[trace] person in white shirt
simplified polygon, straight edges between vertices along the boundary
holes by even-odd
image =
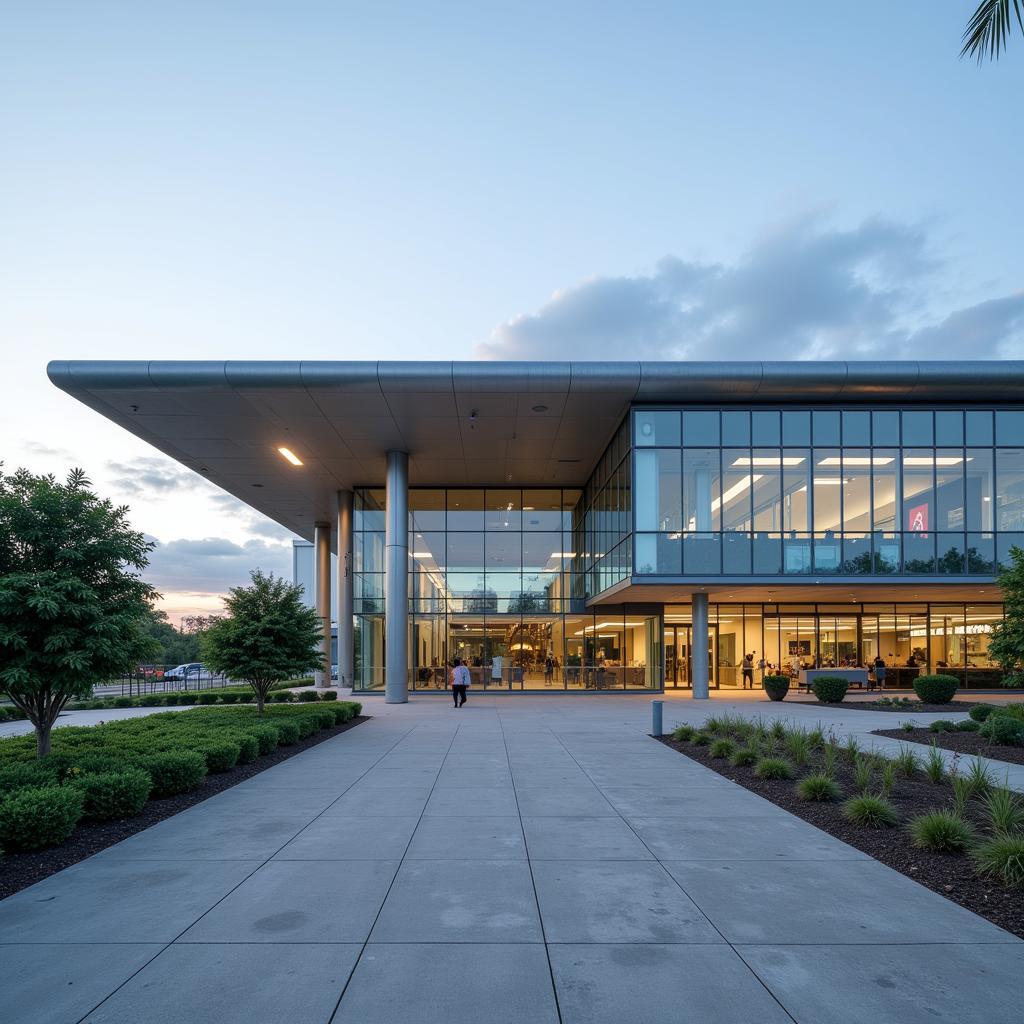
[[[467,699],[467,692],[471,683],[471,676],[469,668],[457,657],[453,663],[451,681],[454,706],[458,708],[465,704]]]

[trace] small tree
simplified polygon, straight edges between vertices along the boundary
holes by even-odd
[[[1014,545],[1010,550],[1011,565],[1000,569],[997,581],[1003,593],[1004,603],[1004,618],[993,627],[989,637],[988,651],[989,657],[998,663],[1007,674],[1024,667],[1024,550]]]
[[[251,574],[251,586],[232,588],[225,602],[228,615],[214,624],[200,637],[201,658],[208,667],[233,679],[246,681],[254,690],[259,714],[263,713],[266,696],[275,682],[321,668],[323,660],[318,649],[321,641],[320,620],[315,610],[307,607],[302,600],[302,588],[272,575],[266,576],[258,570]]]
[[[0,685],[35,727],[39,757],[49,754],[51,728],[70,698],[89,695],[95,680],[121,673],[151,653],[154,646],[140,625],[157,593],[136,574],[146,566],[152,545],[127,522],[128,509],[97,497],[82,469],[73,470],[62,485],[52,476],[36,476],[21,468],[11,477],[0,473]]]

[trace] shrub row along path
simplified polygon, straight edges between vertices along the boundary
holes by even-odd
[[[1024,942],[648,737],[649,703],[645,698],[471,698],[464,710],[426,697],[402,707],[366,702],[371,720],[0,903],[0,972],[5,1014],[20,1022],[172,1022],[364,1024],[614,1024],[690,1020],[706,1023],[1019,1022],[1018,980],[1024,967]],[[697,705],[672,702],[670,718],[696,721],[725,702]]]

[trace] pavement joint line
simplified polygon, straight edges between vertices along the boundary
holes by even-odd
[[[225,893],[193,921],[186,926],[180,933],[168,942],[134,972],[127,977],[86,1013],[78,1019],[77,1024],[83,1024],[84,1021],[141,972],[179,940],[187,931],[201,920],[254,875],[257,872],[267,864],[283,847],[273,853],[242,878],[239,882]],[[366,771],[346,787],[339,796],[326,807],[301,829],[287,841],[284,845],[291,841],[321,815],[350,789],[354,785],[359,781],[384,757],[413,730],[417,726],[412,726],[403,733],[388,750],[381,754],[380,758],[367,768]],[[332,739],[342,739],[343,734]],[[230,787],[223,792],[228,792],[235,787]],[[267,770],[273,770],[273,768],[279,766],[273,766]],[[284,764],[293,759],[290,757]],[[173,820],[176,815],[169,819],[164,820]],[[305,751],[298,755],[300,758]]]
[[[778,998],[756,972],[754,972],[717,925],[694,898],[664,865],[661,858],[653,851],[627,819],[616,809],[620,819],[635,836],[653,858],[667,878],[690,900],[701,915],[747,968],[768,995],[795,1024],[796,1020]],[[578,760],[559,735],[552,730],[553,734],[569,755],[579,764]],[[580,763],[580,768],[590,777],[587,771]],[[661,744],[659,740],[649,737],[653,742]],[[701,764],[705,771],[711,771]]]
[[[405,861],[417,830],[426,813],[426,809],[443,771],[444,764],[462,726],[456,725],[450,739],[446,753],[436,771],[435,778],[402,854],[392,878],[367,933],[367,937],[362,944],[328,1019],[328,1024],[332,1024],[338,1014],[341,1004],[361,961],[385,905]],[[422,728],[422,722],[402,735],[395,745],[403,741],[418,728]]]

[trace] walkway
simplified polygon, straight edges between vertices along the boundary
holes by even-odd
[[[376,718],[0,903],[0,972],[5,1016],[22,1024],[78,1022],[293,1024],[619,1024],[785,1022],[808,1024],[1020,1021],[1018,981],[1024,966],[1024,943],[645,736],[650,701],[632,698],[473,698],[463,711],[432,699],[397,707],[367,702]]]

